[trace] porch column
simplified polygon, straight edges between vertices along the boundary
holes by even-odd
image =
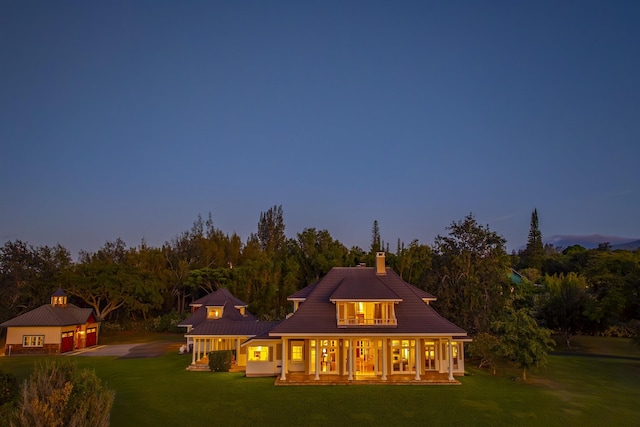
[[[236,365],[238,365],[240,352],[240,339],[238,338],[236,338],[235,343],[235,357]]]
[[[322,340],[316,339],[315,363],[315,376],[314,380],[319,380],[320,362],[320,351],[321,353],[320,342]]]
[[[195,364],[196,360],[196,346],[197,340],[198,339],[194,338],[192,340],[192,346],[191,350],[192,354],[192,365]]]
[[[381,379],[384,381],[388,380],[387,379],[387,340],[385,337],[382,341],[382,347],[383,345],[382,352],[382,375]]]
[[[452,343],[452,339],[448,339],[448,349],[449,369],[449,375],[448,379],[451,381],[454,380],[453,373],[453,360]]]
[[[421,365],[420,361],[421,359],[419,350],[420,346],[420,339],[416,337],[415,342],[415,380],[418,381],[421,379],[420,376],[420,365]]]
[[[282,352],[281,371],[280,380],[283,381],[287,380],[286,379],[287,361],[287,339],[283,337],[282,342]]]
[[[347,352],[348,358],[348,379],[349,381],[353,380],[353,340],[349,339],[348,342],[349,342],[348,353]]]

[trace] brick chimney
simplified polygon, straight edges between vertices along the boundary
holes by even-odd
[[[376,255],[376,274],[379,275],[386,275],[385,254],[385,252],[377,252]]]

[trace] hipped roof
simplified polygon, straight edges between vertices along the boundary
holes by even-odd
[[[430,335],[447,335],[465,336],[467,332],[443,317],[423,300],[436,298],[434,296],[404,281],[390,268],[386,268],[386,274],[376,274],[376,269],[371,267],[333,267],[327,275],[314,286],[296,312],[269,332],[270,336],[280,336],[308,334],[323,334],[332,335],[339,334]],[[344,294],[365,296],[370,288],[372,294],[383,295],[395,295],[402,300],[394,305],[397,322],[397,326],[360,326],[338,327],[336,319],[336,306],[331,299],[345,279],[349,284],[349,291]],[[388,288],[387,292],[382,286]]]
[[[46,304],[0,324],[0,327],[37,326],[64,326],[85,324],[92,315],[95,321],[100,321],[94,313],[93,308],[80,308],[72,304],[68,304],[64,307],[56,306],[50,304]]]

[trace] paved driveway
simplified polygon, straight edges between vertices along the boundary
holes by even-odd
[[[169,342],[151,342],[153,343],[133,344],[101,345],[65,354],[68,356],[115,356],[122,359],[135,358],[146,358],[157,357],[174,350],[177,355],[179,347],[183,343]]]

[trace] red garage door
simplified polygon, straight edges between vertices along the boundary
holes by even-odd
[[[96,345],[97,337],[97,328],[93,327],[95,328],[88,328],[86,331],[86,347],[88,347]]]
[[[62,353],[70,351],[74,350],[73,349],[73,332],[64,332],[66,333],[62,333],[61,342],[60,352]]]

